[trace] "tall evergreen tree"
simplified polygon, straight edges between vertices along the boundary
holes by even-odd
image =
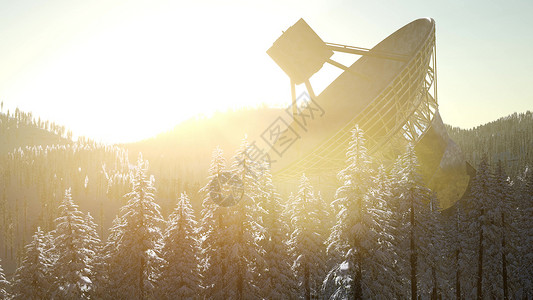
[[[117,239],[117,248],[112,257],[110,263],[113,270],[109,275],[117,297],[132,299],[143,299],[152,297],[160,266],[164,262],[160,256],[161,240],[162,236],[161,229],[165,222],[161,215],[159,205],[154,202],[155,189],[153,185],[153,178],[148,178],[147,171],[147,164],[140,155],[134,173],[132,191],[126,195],[128,202],[121,210],[123,222],[122,228],[116,233],[120,235]]]
[[[368,155],[362,130],[356,127],[352,130],[352,138],[347,153],[347,166],[338,174],[343,184],[337,191],[333,204],[338,210],[336,223],[333,227],[328,242],[328,252],[340,252],[343,261],[338,263],[333,271],[338,273],[336,282],[341,283],[334,295],[335,298],[363,299],[374,295],[387,293],[382,286],[376,284],[376,278],[385,271],[385,267],[374,252],[379,251],[380,245],[384,241],[381,237],[386,228],[386,223],[379,223],[386,219],[386,205],[380,195],[381,191],[376,190],[374,194],[370,195],[369,190],[373,184],[371,160]],[[377,182],[376,185],[385,184]]]
[[[298,193],[294,197],[294,202],[292,205],[291,225],[293,230],[291,234],[290,245],[294,260],[293,269],[296,273],[299,285],[300,294],[299,296],[307,300],[317,297],[325,274],[325,245],[324,247],[325,238],[322,234],[323,230],[321,221],[324,208],[320,207],[318,199],[315,195],[309,180],[305,175],[301,176]]]
[[[228,215],[226,231],[228,240],[232,243],[227,252],[228,268],[225,274],[225,283],[226,281],[225,293],[226,297],[234,299],[254,299],[260,297],[260,292],[258,288],[258,283],[260,275],[259,270],[264,264],[262,255],[263,251],[259,245],[259,241],[264,240],[264,229],[261,224],[262,209],[256,202],[258,191],[256,162],[252,161],[249,155],[249,145],[245,137],[234,158],[231,170],[232,175],[238,178],[241,184],[243,191],[242,195],[235,205],[228,207]]]
[[[424,184],[421,176],[418,170],[418,160],[413,146],[409,145],[405,153],[397,161],[393,169],[394,185],[393,190],[395,199],[393,202],[393,214],[394,222],[398,225],[393,249],[399,257],[397,269],[404,284],[411,285],[408,293],[400,298],[410,298],[414,300],[418,298],[420,294],[420,270],[425,270],[428,264],[420,254],[429,252],[425,247],[429,244],[427,223],[423,221],[429,213],[430,191]]]
[[[473,288],[472,279],[472,271],[474,267],[472,256],[472,249],[470,240],[468,237],[468,221],[466,217],[466,202],[461,199],[455,203],[453,210],[453,215],[448,223],[445,223],[445,241],[450,244],[445,250],[444,256],[451,262],[448,271],[448,277],[453,287],[454,295],[447,295],[451,298],[454,297],[459,300],[464,298]]]
[[[444,262],[448,253],[447,247],[449,242],[445,233],[444,221],[441,214],[440,205],[436,194],[431,192],[429,202],[429,210],[425,216],[421,220],[425,225],[428,244],[420,249],[425,268],[421,268],[421,292],[429,295],[430,299],[452,298],[452,295],[448,293],[451,289],[449,284],[450,270]]]
[[[371,227],[374,233],[374,237],[372,245],[374,246],[372,259],[374,260],[374,272],[370,273],[368,277],[375,277],[373,288],[375,293],[377,287],[382,289],[376,295],[380,294],[382,298],[394,298],[401,293],[397,290],[401,287],[396,272],[396,262],[399,260],[398,255],[394,250],[395,237],[398,233],[399,224],[394,222],[393,214],[391,205],[393,204],[393,188],[392,179],[385,169],[382,164],[378,169],[373,179],[373,183],[368,193],[369,212],[372,214],[373,223]],[[380,266],[383,270],[380,273]]]
[[[520,267],[518,273],[520,277],[519,280],[519,286],[517,293],[517,298],[525,299],[529,299],[533,298],[533,169],[528,165],[525,169],[523,174],[520,179],[516,197],[518,201],[517,208],[520,212],[519,216],[518,233],[520,237],[520,242],[517,246]]]
[[[170,216],[163,237],[162,257],[165,261],[161,271],[161,279],[159,283],[159,292],[164,299],[196,299],[200,294],[200,290],[199,253],[199,248],[197,236],[197,224],[194,218],[194,214],[188,196],[183,192],[179,199],[177,206]]]
[[[111,280],[121,275],[114,272],[119,272],[121,271],[115,268],[115,264],[113,260],[117,257],[117,253],[119,245],[119,240],[123,234],[122,229],[124,228],[125,222],[123,218],[121,218],[117,215],[113,221],[106,242],[101,244],[102,246],[95,259],[94,264],[94,288],[91,293],[91,296],[96,299],[113,299],[114,296],[112,292],[119,287]]]
[[[102,242],[98,233],[98,226],[95,222],[94,219],[90,213],[86,213],[84,216],[84,222],[88,229],[87,234],[87,238],[85,241],[85,247],[91,250],[89,258],[90,264],[93,265],[93,263],[97,258],[101,250],[102,246]]]
[[[519,277],[517,275],[519,274],[518,249],[517,250],[518,238],[517,233],[519,229],[519,216],[515,197],[512,186],[513,184],[504,169],[501,161],[499,161],[496,167],[494,188],[495,190],[495,201],[494,206],[495,212],[493,217],[498,235],[493,238],[497,242],[495,254],[501,259],[500,269],[498,278],[501,278],[499,288],[498,296],[505,300],[517,297]]]
[[[484,247],[487,241],[483,239],[486,237],[487,224],[486,219],[486,212],[487,208],[486,202],[492,202],[491,183],[491,177],[486,157],[482,159],[482,160],[479,166],[475,177],[473,181],[472,197],[473,207],[471,208],[471,212],[476,214],[472,220],[477,225],[473,229],[477,232],[479,236],[476,249],[477,259],[476,290],[476,298],[479,300],[483,300],[483,270],[484,272],[483,263]]]
[[[259,287],[264,299],[288,299],[293,298],[296,293],[296,283],[294,275],[291,269],[291,262],[288,245],[289,233],[289,227],[286,216],[283,212],[283,207],[280,196],[277,192],[272,182],[272,176],[269,169],[265,169],[259,181],[259,193],[257,203],[264,209],[263,222],[265,237],[260,244],[263,249],[264,261],[265,265],[261,273],[261,282]]]
[[[14,277],[13,282],[12,295],[13,299],[36,299],[45,299],[49,298],[48,291],[51,285],[52,279],[50,274],[51,264],[44,252],[44,233],[38,228],[31,242],[25,246],[25,255],[21,264],[16,271]]]
[[[98,296],[98,289],[97,285],[99,282],[97,277],[101,275],[102,265],[103,261],[101,256],[102,252],[103,244],[98,234],[98,227],[90,213],[86,213],[84,217],[84,222],[88,229],[87,236],[85,243],[85,248],[91,250],[87,253],[89,254],[88,259],[89,263],[88,264],[91,268],[91,274],[90,278],[92,282],[91,290],[89,292],[89,298],[103,298]]]
[[[485,156],[479,165],[475,176],[473,180],[471,197],[468,209],[468,215],[470,235],[473,241],[474,256],[476,260],[475,289],[475,297],[480,300],[484,298],[484,294],[488,297],[502,298],[503,294],[500,295],[501,289],[497,283],[501,282],[499,269],[501,271],[500,260],[496,258],[499,246],[496,236],[500,235],[496,224],[496,215],[499,215],[496,205],[494,187],[495,181],[490,169]]]
[[[228,208],[220,205],[213,200],[223,196],[219,188],[221,182],[223,182],[227,173],[225,160],[221,149],[218,146],[213,152],[211,164],[209,171],[208,182],[199,192],[204,196],[202,205],[200,231],[201,251],[201,266],[203,293],[203,297],[207,299],[221,299],[225,298],[224,289],[226,285],[224,276],[227,269],[227,263],[228,242],[226,234],[227,220],[226,220]]]
[[[53,233],[54,243],[53,251],[57,258],[53,263],[53,268],[55,279],[51,293],[54,298],[63,299],[84,299],[89,298],[89,293],[92,288],[92,282],[91,278],[92,270],[92,258],[95,256],[94,249],[89,248],[91,236],[91,229],[86,223],[84,214],[78,210],[78,206],[73,201],[71,195],[71,190],[67,188],[63,201],[59,207],[60,215],[56,220],[56,228]]]

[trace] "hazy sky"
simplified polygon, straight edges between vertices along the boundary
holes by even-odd
[[[192,115],[246,105],[255,106],[262,102],[283,106],[290,103],[289,79],[265,52],[285,29],[302,17],[326,41],[370,48],[397,29],[415,19],[423,17],[434,17],[437,26],[438,92],[441,115],[446,123],[467,128],[487,122],[509,114],[533,109],[533,95],[529,91],[533,85],[533,17],[533,1],[467,1],[463,0],[441,1],[266,1],[210,1],[57,1],[0,0],[0,98],[7,108],[19,107],[34,114],[67,126],[77,135],[87,135],[97,140],[109,142],[126,142],[148,137],[170,128]],[[329,73],[313,80],[318,91],[338,74]]]

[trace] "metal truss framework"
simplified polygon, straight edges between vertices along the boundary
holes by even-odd
[[[418,142],[430,126],[438,109],[437,98],[437,82],[436,59],[435,27],[433,23],[431,33],[404,68],[380,94],[359,114],[333,136],[319,145],[313,152],[276,173],[276,177],[281,180],[293,180],[303,173],[311,175],[328,174],[334,176],[345,164],[345,156],[351,137],[351,131],[357,123],[365,132],[369,153],[382,159],[384,163],[392,162],[398,155],[404,152],[407,144]]]

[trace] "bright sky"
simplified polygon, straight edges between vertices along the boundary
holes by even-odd
[[[153,1],[0,0],[0,100],[10,109],[17,107],[71,128],[75,135],[86,135],[103,142],[127,142],[149,137],[173,127],[180,122],[199,113],[208,114],[214,111],[263,103],[285,106],[290,103],[289,79],[265,52],[281,34],[301,17],[326,41],[370,48],[400,27],[419,17],[433,17],[437,25],[438,86],[441,115],[446,123],[467,128],[491,121],[511,113],[533,110],[533,94],[527,92],[533,85],[533,19],[530,15],[533,10],[533,1],[452,0],[448,1],[408,0],[370,1],[222,1]],[[318,92],[327,81],[316,81]]]

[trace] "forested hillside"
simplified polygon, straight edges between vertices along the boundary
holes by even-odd
[[[451,138],[460,146],[466,156],[467,160],[474,166],[478,165],[483,155],[486,154],[490,164],[495,165],[500,159],[510,174],[515,176],[522,171],[521,167],[528,165],[533,166],[533,114],[530,110],[524,113],[515,113],[492,122],[469,129],[463,129],[446,125]]]
[[[75,142],[63,127],[34,119],[31,115],[18,111],[13,115],[2,114],[2,129],[5,137],[36,130],[33,141],[8,138],[1,140],[7,152],[0,155],[0,295],[12,295],[16,299],[39,298],[156,299],[199,296],[219,299],[356,298],[379,294],[386,298],[434,297],[471,299],[483,292],[489,298],[521,298],[533,295],[532,270],[533,171],[530,164],[532,113],[513,115],[471,130],[449,128],[450,134],[464,150],[468,158],[478,171],[472,182],[472,194],[448,215],[442,215],[436,198],[420,179],[416,154],[411,148],[390,168],[377,167],[380,163],[367,154],[363,132],[355,127],[344,170],[340,170],[336,196],[321,197],[326,194],[314,189],[304,174],[289,195],[279,195],[269,172],[249,159],[245,134],[258,135],[279,110],[257,110],[217,114],[211,118],[190,120],[155,138],[130,145],[102,145],[83,138]],[[221,205],[220,197],[230,197],[236,205]],[[236,198],[235,190],[244,192]]]
[[[0,210],[0,256],[4,261],[4,269],[11,273],[21,258],[22,248],[38,226],[47,231],[52,228],[64,190],[70,188],[82,210],[90,212],[100,226],[101,234],[105,235],[114,217],[125,200],[124,195],[131,182],[131,167],[140,152],[150,163],[147,167],[154,176],[157,200],[165,216],[170,214],[176,202],[176,194],[187,192],[194,208],[198,209],[201,204],[198,191],[206,176],[209,165],[210,152],[218,145],[234,151],[247,132],[258,133],[267,118],[279,112],[274,109],[243,110],[215,114],[212,118],[192,119],[181,124],[171,131],[145,141],[127,145],[105,145],[80,136],[77,141],[72,141],[72,133],[63,126],[36,118],[31,114],[16,109],[14,113],[7,112],[0,114]],[[221,124],[226,128],[222,131]]]
[[[277,193],[268,169],[263,169],[246,154],[249,144],[244,139],[232,159],[226,160],[220,148],[215,148],[206,180],[198,192],[204,200],[195,211],[186,192],[177,196],[171,215],[163,215],[148,163],[141,155],[128,172],[131,185],[120,192],[123,200],[107,234],[102,234],[102,224],[78,204],[84,193],[83,187],[70,180],[64,182],[79,186],[77,190],[68,187],[54,199],[55,217],[50,227],[41,219],[24,249],[17,256],[18,268],[7,276],[0,274],[2,293],[16,299],[40,298],[141,299],[176,299],[201,297],[207,299],[368,299],[378,295],[386,299],[451,298],[527,298],[533,295],[531,259],[533,172],[529,169],[513,182],[509,180],[502,165],[490,166],[485,159],[480,162],[472,182],[472,193],[451,216],[443,216],[434,193],[425,187],[418,169],[417,155],[411,146],[389,169],[373,167],[380,163],[367,154],[363,132],[355,127],[344,167],[339,173],[340,182],[335,197],[325,200],[304,175],[289,197],[282,197]],[[229,191],[242,190],[240,197]],[[76,170],[66,176],[76,178]],[[231,205],[222,205],[228,197]]]
[[[23,247],[38,227],[44,230],[50,230],[55,226],[54,221],[59,211],[58,207],[66,188],[70,188],[78,196],[81,207],[92,214],[99,224],[110,224],[115,213],[122,204],[122,196],[130,184],[130,166],[127,151],[119,147],[102,145],[82,137],[76,142],[72,140],[72,133],[63,126],[36,118],[31,114],[16,109],[14,115],[8,112],[0,114],[0,138],[1,142],[0,163],[0,251],[5,271],[12,272],[18,262],[22,259]]]
[[[17,108],[13,114],[9,110],[3,114],[3,103],[2,101],[0,113],[0,154],[5,154],[19,147],[32,146],[62,145],[71,143],[72,139],[72,132],[66,129],[66,127],[58,125],[52,122],[34,118],[31,112],[25,112],[21,111]]]

